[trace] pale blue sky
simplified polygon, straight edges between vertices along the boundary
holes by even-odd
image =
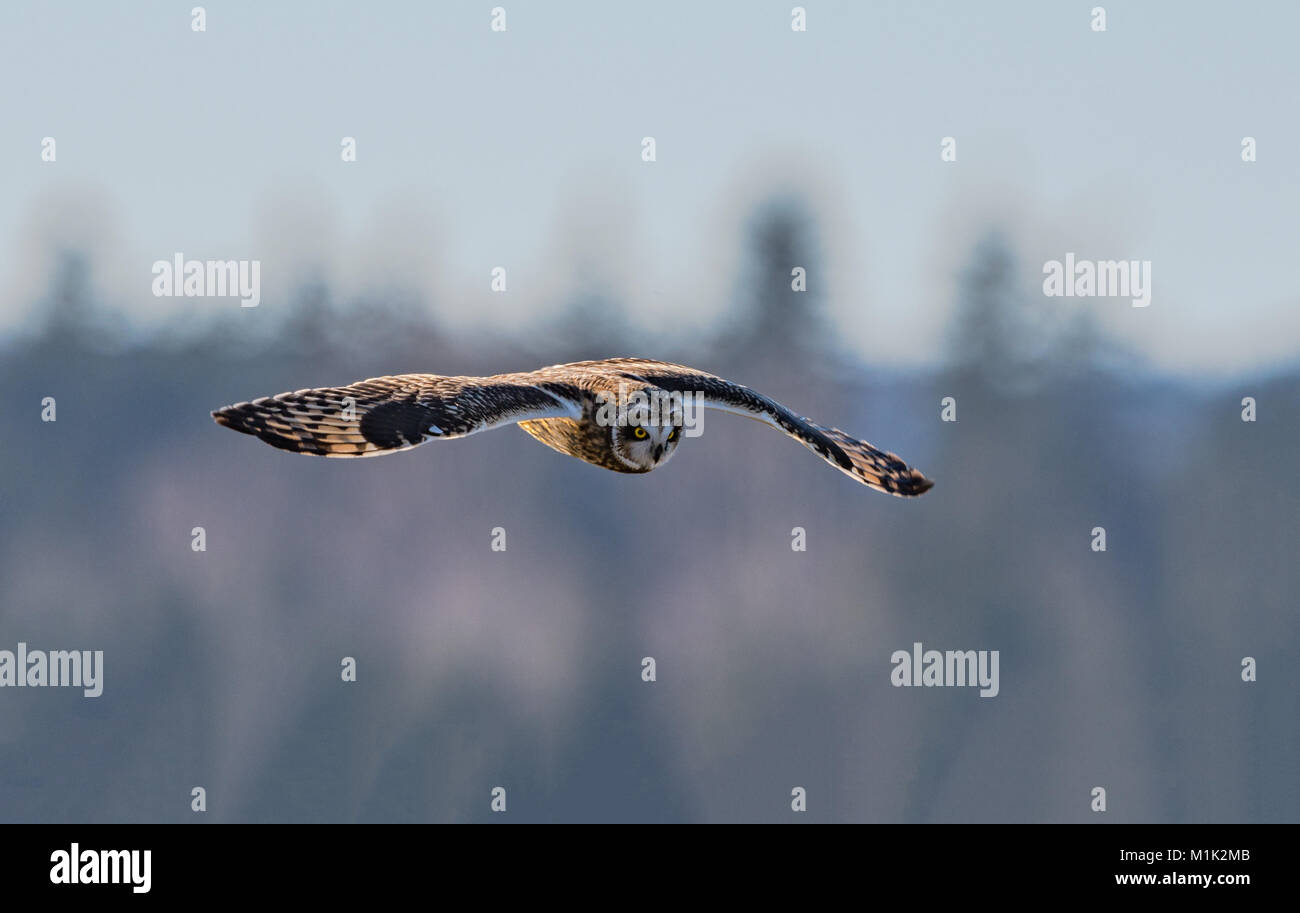
[[[957,272],[988,225],[1002,225],[1019,249],[1027,292],[1038,294],[1042,263],[1073,250],[1079,258],[1152,260],[1153,305],[1140,311],[1119,300],[1041,301],[1043,307],[1090,307],[1111,332],[1168,369],[1206,374],[1254,372],[1300,355],[1300,296],[1292,270],[1298,206],[1297,4],[1106,3],[1108,31],[1090,30],[1090,3],[808,3],[808,32],[790,31],[791,2],[495,3],[207,3],[207,33],[190,32],[188,3],[7,3],[0,10],[0,198],[0,334],[31,316],[58,244],[85,246],[104,296],[141,325],[241,319],[237,306],[150,297],[150,264],[179,250],[194,257],[262,259],[263,303],[257,318],[272,321],[294,281],[318,267],[344,292],[397,285],[421,289],[442,321],[481,328],[547,319],[575,287],[604,287],[641,318],[651,355],[658,339],[699,332],[730,303],[745,219],[771,194],[789,190],[807,199],[827,249],[818,284],[847,344],[873,364],[923,364],[941,351]],[[508,267],[509,293],[489,293],[489,270]],[[356,136],[360,161],[343,165],[338,142]],[[1240,161],[1241,137],[1258,139],[1259,162]],[[941,137],[957,138],[958,162],[940,162]],[[492,6],[507,8],[508,32],[488,29]],[[58,140],[58,163],[39,161],[43,136]],[[640,139],[655,136],[659,161],[641,162]]]

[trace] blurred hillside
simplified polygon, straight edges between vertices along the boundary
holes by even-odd
[[[756,211],[729,323],[717,336],[646,352],[605,301],[581,298],[553,332],[534,340],[449,336],[396,296],[342,302],[308,284],[274,338],[246,334],[241,313],[199,340],[119,342],[99,318],[85,263],[70,255],[50,284],[44,329],[3,351],[0,648],[104,649],[105,694],[90,701],[62,688],[0,691],[0,820],[189,821],[191,787],[207,788],[209,821],[485,820],[491,787],[506,786],[512,820],[787,820],[792,786],[808,788],[810,819],[849,821],[1086,821],[1091,788],[1108,788],[1107,821],[1293,821],[1300,817],[1295,545],[1300,483],[1290,471],[1299,442],[1300,373],[1256,378],[1231,388],[1193,389],[1142,369],[1085,321],[1053,322],[1005,239],[991,232],[954,282],[959,308],[947,367],[924,375],[875,371],[841,348],[820,317],[828,290],[790,291],[790,264],[817,264],[817,229],[795,203],[780,201]],[[868,492],[761,425],[715,414],[662,472],[627,478],[554,454],[513,428],[372,461],[325,461],[291,456],[216,427],[210,409],[265,394],[392,373],[487,374],[624,353],[684,362],[754,386],[798,411],[897,452],[938,482],[925,498],[908,502]],[[893,689],[889,655],[918,641],[937,649],[999,649],[1002,693],[985,701],[968,689]],[[357,684],[339,682],[342,656],[358,658]],[[1240,682],[1241,657],[1258,659],[1260,681]],[[1240,421],[1241,397],[1257,398],[1259,421]],[[955,396],[959,421],[940,422],[940,401]],[[1106,527],[1108,552],[1090,551],[1092,527]],[[658,682],[640,681],[643,656],[656,657]],[[39,421],[44,396],[57,398],[57,422]],[[794,526],[807,529],[808,552],[790,550]],[[490,551],[491,529],[507,530],[507,551]],[[194,526],[206,529],[207,552],[190,551]]]

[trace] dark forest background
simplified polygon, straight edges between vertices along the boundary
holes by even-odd
[[[755,209],[729,320],[712,335],[646,351],[609,301],[577,295],[566,317],[538,337],[446,334],[409,295],[338,301],[324,282],[303,284],[296,302],[262,302],[291,314],[272,339],[242,329],[240,313],[196,341],[161,337],[112,347],[85,260],[71,250],[50,282],[43,329],[0,350],[0,649],[104,649],[104,696],[90,701],[71,689],[0,690],[0,819],[8,821],[454,821],[490,819],[490,789],[506,787],[509,820],[1276,821],[1300,819],[1296,606],[1300,375],[1295,371],[1210,385],[1160,375],[1111,344],[1086,317],[1061,320],[1005,237],[990,230],[954,281],[957,308],[946,362],[926,372],[873,370],[838,345],[822,316],[824,291],[791,292],[790,265],[817,266],[817,225],[787,199]],[[752,385],[796,410],[901,454],[938,483],[926,497],[911,502],[870,493],[759,424],[713,413],[662,472],[625,478],[558,455],[513,428],[372,461],[324,461],[285,454],[213,425],[210,409],[265,394],[392,373],[487,374],[625,353],[682,362]],[[999,649],[1001,694],[890,686],[890,654],[917,641],[938,649]],[[808,789],[807,816],[790,813],[792,787]],[[340,682],[341,657],[357,658],[358,682]],[[1108,812],[1089,811],[1092,787],[1107,788]],[[192,787],[207,789],[207,814],[190,812]],[[1241,397],[1257,398],[1259,421],[1241,421]],[[658,682],[641,681],[641,657],[656,657]],[[1240,680],[1244,656],[1258,660],[1259,682]],[[956,398],[958,422],[939,421],[944,396]],[[39,420],[44,396],[57,398],[57,422]],[[1092,527],[1106,527],[1108,551],[1092,552]],[[791,551],[794,526],[807,529],[807,552]],[[205,527],[207,552],[190,550],[194,526]],[[507,530],[507,551],[489,549],[496,526]]]

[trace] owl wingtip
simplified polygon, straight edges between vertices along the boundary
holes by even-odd
[[[907,486],[898,493],[906,497],[914,497],[919,496],[931,490],[934,486],[934,481],[926,477],[917,471],[913,470]]]

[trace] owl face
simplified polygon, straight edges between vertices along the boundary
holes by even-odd
[[[682,428],[677,425],[630,424],[613,426],[613,449],[620,460],[637,470],[647,472],[667,462],[682,439]]]

